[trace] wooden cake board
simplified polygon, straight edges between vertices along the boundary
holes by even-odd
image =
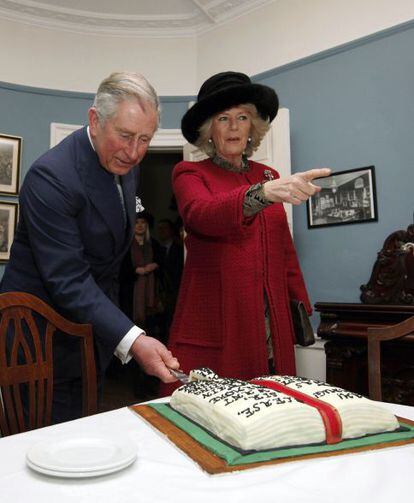
[[[307,454],[300,456],[294,456],[286,458],[244,464],[233,466],[228,465],[226,461],[207,449],[186,433],[160,414],[150,406],[142,405],[134,405],[129,408],[139,415],[154,427],[164,434],[171,441],[192,459],[204,470],[210,474],[218,474],[239,471],[263,466],[274,465],[288,462],[346,454],[350,453],[374,450],[414,443],[414,438],[380,443],[372,445],[359,447],[349,448],[336,451]],[[411,425],[414,425],[414,421],[396,417]]]

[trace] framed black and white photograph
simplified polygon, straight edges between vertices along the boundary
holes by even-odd
[[[10,251],[13,240],[17,222],[18,214],[18,203],[8,202],[0,202],[0,264],[8,261],[10,257]]]
[[[19,137],[0,134],[0,193],[10,195],[14,195],[18,194],[21,157],[22,138]]]
[[[322,190],[307,200],[307,206],[308,228],[376,221],[378,221],[376,196],[375,175],[375,170],[374,166],[369,166],[334,173],[327,177],[314,180],[316,184],[320,186]]]

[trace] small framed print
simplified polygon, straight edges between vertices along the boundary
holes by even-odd
[[[19,181],[21,157],[22,139],[21,137],[12,136],[0,134],[0,193],[10,195],[17,195],[19,187]]]
[[[368,222],[378,220],[376,195],[375,176],[375,166],[369,166],[367,167],[359,168],[333,173],[329,176],[324,178],[315,179],[316,184],[321,187],[321,191],[308,199],[307,206],[308,228]]]
[[[4,263],[8,261],[10,257],[10,251],[17,223],[18,213],[18,203],[8,202],[0,202],[0,263]]]

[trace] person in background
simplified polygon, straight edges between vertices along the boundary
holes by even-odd
[[[136,214],[135,232],[130,251],[131,277],[133,277],[132,300],[132,318],[135,324],[145,329],[147,334],[159,340],[163,340],[164,321],[164,307],[161,303],[160,296],[160,263],[162,259],[162,252],[159,244],[150,234],[150,229],[153,225],[153,217],[147,210]],[[145,374],[134,360],[128,364],[135,396],[140,398],[149,399],[157,395],[159,381],[156,377]]]
[[[161,342],[150,337],[118,308],[118,275],[122,258],[129,249],[134,235],[136,204],[136,183],[138,167],[158,126],[159,116],[159,101],[154,89],[142,75],[128,72],[112,73],[100,84],[93,105],[89,110],[89,126],[76,131],[35,161],[26,175],[20,193],[20,217],[9,260],[1,284],[0,292],[17,291],[27,292],[38,296],[64,316],[75,322],[93,324],[99,385],[113,354],[125,363],[134,358],[145,372],[157,376],[166,382],[175,381],[168,368],[179,368],[179,363]],[[78,345],[58,335],[54,337],[54,385],[52,419],[55,423],[80,417],[82,413],[81,371]]]
[[[159,243],[151,237],[150,231],[153,221],[152,215],[145,211],[137,214],[135,225],[135,235],[131,247],[131,260],[135,279],[133,293],[133,320],[136,324],[144,327],[152,335],[156,335],[158,331],[157,327],[156,314],[160,312],[162,308],[159,304],[158,294],[159,290],[158,282],[159,282],[158,272],[162,258],[162,252]]]
[[[184,249],[182,241],[178,231],[173,222],[169,219],[160,219],[157,226],[158,236],[162,248],[161,271],[161,286],[163,299],[165,308],[164,313],[165,332],[166,336],[165,343],[168,339],[168,333],[173,317],[176,305],[184,263]]]
[[[236,72],[224,72],[212,76],[202,85],[196,102],[183,117],[181,127],[186,139],[206,153],[208,158],[198,162],[181,161],[173,170],[173,188],[187,235],[185,242],[187,254],[176,310],[170,332],[169,347],[180,360],[182,370],[186,372],[198,367],[209,367],[221,376],[247,380],[271,372],[295,375],[294,336],[289,305],[290,299],[302,301],[310,314],[311,307],[292,241],[283,203],[299,205],[321,189],[311,180],[330,174],[330,169],[315,169],[281,178],[275,169],[248,159],[259,146],[278,110],[278,97],[272,88],[252,83],[247,75]],[[163,386],[162,395],[171,392],[173,386]]]

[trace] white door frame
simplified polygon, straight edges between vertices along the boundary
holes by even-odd
[[[156,132],[151,141],[149,148],[149,152],[160,152],[164,151],[173,152],[182,152],[183,146],[187,143],[185,139],[182,134],[180,129],[165,129],[160,128]]]
[[[161,151],[176,152],[181,152],[186,141],[182,134],[180,129],[164,129],[160,128],[156,132],[150,144],[149,151],[157,152]],[[71,133],[83,127],[82,125],[77,125],[51,122],[50,127],[50,149]]]

